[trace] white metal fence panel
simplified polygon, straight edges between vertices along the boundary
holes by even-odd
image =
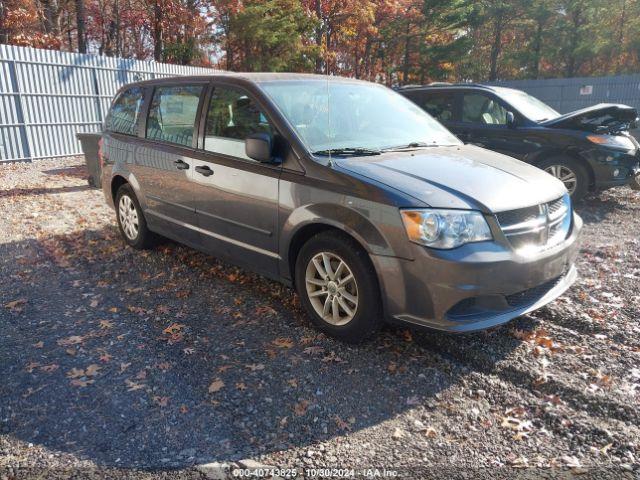
[[[0,45],[0,161],[15,161],[73,155],[81,153],[81,147],[75,135],[80,132],[99,132],[113,96],[122,85],[135,81],[172,76],[213,73],[211,69],[82,54]]]

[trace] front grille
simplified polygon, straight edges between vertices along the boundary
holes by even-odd
[[[568,236],[571,226],[571,205],[569,195],[564,196],[550,202],[520,209],[497,213],[496,218],[503,232],[515,250],[531,250],[535,251],[549,248],[562,242]]]

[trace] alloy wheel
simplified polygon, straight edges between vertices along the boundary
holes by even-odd
[[[137,239],[139,232],[139,220],[137,210],[133,201],[128,195],[122,195],[119,202],[119,217],[122,229],[129,240],[134,241]]]
[[[569,194],[573,194],[577,187],[577,177],[574,171],[568,167],[564,165],[551,165],[545,168],[545,172],[549,173],[558,179],[563,182],[569,193]]]
[[[358,289],[355,277],[350,268],[344,260],[332,252],[320,252],[311,258],[306,268],[305,280],[307,296],[316,313],[325,321],[336,326],[341,326],[346,324],[354,318],[358,307]]]

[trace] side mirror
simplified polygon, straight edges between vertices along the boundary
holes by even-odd
[[[515,128],[516,124],[516,121],[514,113],[510,111],[509,110],[506,114],[506,125],[511,128]]]
[[[271,163],[273,160],[273,137],[267,133],[255,133],[245,139],[245,152],[248,157],[262,163]]]

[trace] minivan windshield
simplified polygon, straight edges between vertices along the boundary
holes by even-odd
[[[546,104],[534,97],[522,91],[508,88],[497,88],[498,92],[502,98],[509,103],[523,115],[528,118],[534,121],[539,122],[558,117],[560,114],[555,110]]]
[[[349,153],[357,156],[371,154],[385,149],[461,145],[460,141],[442,125],[406,98],[385,87],[371,83],[328,80],[301,80],[265,82],[260,85],[279,108],[310,151],[320,155],[331,153]]]

